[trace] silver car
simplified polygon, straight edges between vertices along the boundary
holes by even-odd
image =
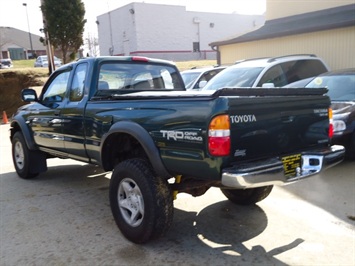
[[[44,56],[38,56],[34,64],[34,67],[48,67],[48,59],[47,55],[42,55]],[[62,65],[62,63],[60,59],[54,56],[54,63],[56,67],[58,67]]]
[[[266,88],[275,87],[281,87],[293,82],[303,79],[316,76],[329,70],[328,66],[319,58],[314,55],[287,55],[273,58],[264,58],[241,60],[217,74],[202,90],[217,90],[223,88],[239,88],[262,87]]]
[[[225,69],[227,67],[225,66],[220,66],[218,67],[194,68],[189,70],[181,71],[181,75],[185,84],[185,88],[188,90],[198,90],[202,89],[209,80],[221,71]]]

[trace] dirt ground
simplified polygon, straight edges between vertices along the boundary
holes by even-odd
[[[5,111],[7,116],[9,120],[12,115],[18,108],[24,104],[21,99],[21,91],[25,88],[38,86],[42,86],[47,78],[48,75],[45,69],[36,70],[38,69],[27,69],[15,70],[9,69],[11,70],[0,70],[0,101],[1,121],[3,121],[3,111]]]

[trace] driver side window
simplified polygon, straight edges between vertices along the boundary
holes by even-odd
[[[275,87],[279,87],[283,86],[287,84],[287,81],[284,73],[283,70],[280,65],[276,65],[269,69],[264,75],[260,81],[258,85],[258,87],[263,87],[261,86],[265,83],[273,83]]]
[[[69,79],[70,71],[69,71],[58,74],[53,80],[52,80],[44,94],[42,100],[46,102],[60,102],[64,99],[67,88],[68,81]]]

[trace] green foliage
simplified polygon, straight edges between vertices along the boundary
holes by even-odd
[[[27,59],[23,60],[13,60],[13,66],[14,70],[16,68],[33,68],[34,66],[35,59]]]
[[[83,44],[83,35],[86,19],[84,19],[85,13],[85,8],[81,0],[43,0],[41,8],[46,21],[45,32],[48,32],[50,42],[53,47],[62,51],[62,55],[63,63],[66,63],[68,58],[67,54],[76,53]]]

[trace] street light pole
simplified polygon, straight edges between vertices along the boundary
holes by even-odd
[[[29,38],[30,42],[31,54],[33,57],[33,48],[32,39],[30,31],[29,17],[28,16],[27,3],[23,3],[23,6],[27,7],[26,8],[27,24],[28,24]],[[27,59],[28,57],[28,52],[27,54]]]

